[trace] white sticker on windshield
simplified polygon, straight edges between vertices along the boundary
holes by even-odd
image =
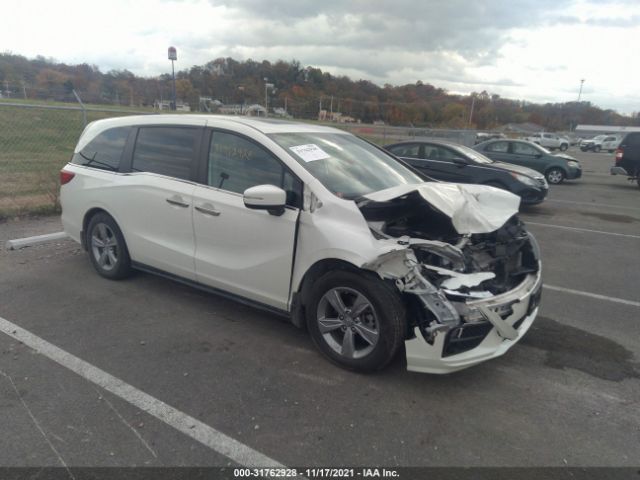
[[[301,145],[290,147],[290,151],[291,150],[306,162],[308,162],[330,158],[330,155],[323,150],[315,144],[307,144],[305,145]]]

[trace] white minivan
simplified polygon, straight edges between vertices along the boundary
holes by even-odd
[[[155,273],[289,317],[296,326],[306,327],[319,350],[332,361],[351,369],[368,372],[382,368],[404,347],[409,371],[449,373],[501,355],[525,335],[537,315],[541,289],[541,271],[538,245],[516,216],[520,198],[508,192],[488,186],[442,183],[421,176],[397,158],[378,147],[341,130],[316,125],[260,119],[206,115],[151,115],[98,120],[84,130],[72,159],[61,172],[62,221],[66,232],[85,247],[97,272],[108,279],[123,279],[135,269]]]

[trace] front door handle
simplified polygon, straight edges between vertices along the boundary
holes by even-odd
[[[216,210],[213,206],[209,204],[199,206],[195,206],[195,209],[200,212],[207,215],[215,216],[219,216],[221,213],[220,211]]]
[[[166,202],[172,205],[182,207],[184,208],[189,207],[189,204],[184,202],[181,197],[177,196],[173,196],[173,197],[168,198],[167,197]]]

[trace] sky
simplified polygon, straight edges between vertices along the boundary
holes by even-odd
[[[42,55],[67,63],[95,63],[102,71],[127,69],[140,76],[154,76],[171,71],[166,49],[172,44],[179,51],[175,69],[184,69],[226,56],[239,60],[297,60],[304,66],[311,66],[356,80],[366,79],[380,85],[401,85],[421,81],[462,95],[485,90],[508,98],[539,102],[577,101],[581,79],[585,79],[581,99],[626,114],[640,111],[640,0],[345,0],[103,0],[24,0],[8,2],[3,8],[0,51],[32,57]]]

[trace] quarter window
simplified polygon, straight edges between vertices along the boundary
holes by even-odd
[[[129,127],[120,127],[103,131],[92,140],[80,151],[75,153],[72,159],[72,163],[111,171],[118,171],[123,151],[129,134],[132,129]]]
[[[150,172],[186,180],[191,180],[197,140],[200,130],[196,128],[170,127],[146,127],[139,130],[133,157],[132,170],[138,172]]]

